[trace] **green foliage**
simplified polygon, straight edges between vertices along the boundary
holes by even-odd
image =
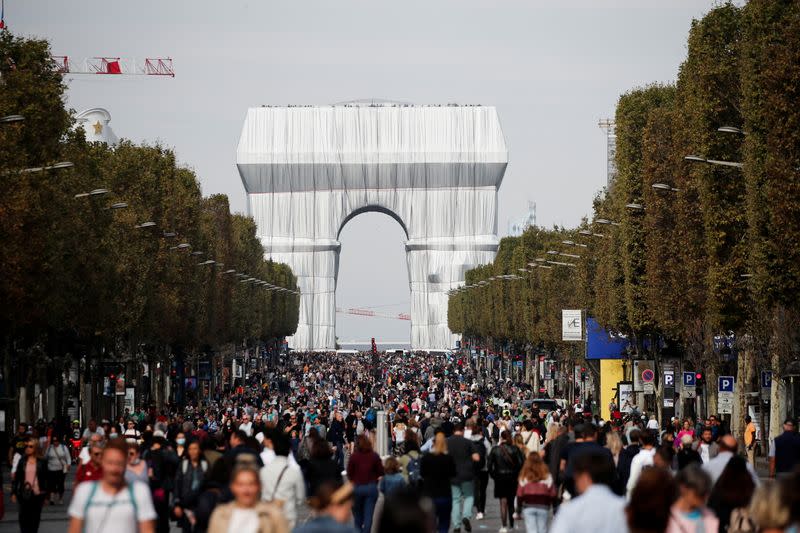
[[[691,24],[686,55],[675,86],[653,85],[622,94],[616,112],[617,180],[593,202],[594,225],[584,221],[577,230],[531,228],[513,242],[504,240],[495,262],[467,272],[467,286],[500,273],[513,273],[520,263],[542,257],[548,249],[574,252],[560,244],[565,237],[584,244],[575,268],[536,269],[521,282],[494,282],[487,287],[472,288],[451,298],[450,328],[471,338],[526,343],[564,352],[569,348],[559,345],[561,308],[584,308],[606,328],[631,335],[635,340],[651,334],[673,340],[695,364],[714,365],[711,336],[732,331],[743,341],[769,344],[762,351],[795,353],[800,331],[786,324],[800,324],[800,107],[800,3],[787,1],[752,0],[741,8],[725,2]],[[744,163],[744,169],[685,161],[686,155],[698,155],[712,160]],[[721,126],[742,127],[746,135],[718,132]],[[642,203],[644,211],[625,208],[629,203]],[[652,184],[666,184],[675,190],[655,190]],[[619,224],[599,224],[601,218]],[[594,235],[578,235],[579,229]]]
[[[100,143],[87,143],[82,134],[71,130],[71,119],[63,104],[64,84],[52,65],[47,42],[17,38],[0,30],[0,115],[23,114],[25,121],[0,125],[0,240],[4,248],[0,264],[0,334],[4,346],[29,346],[43,342],[55,345],[104,346],[108,351],[141,344],[185,350],[214,349],[228,343],[279,338],[295,332],[300,302],[295,294],[267,290],[223,272],[232,269],[295,291],[296,280],[288,267],[267,261],[251,219],[231,214],[226,196],[218,195],[203,199],[197,178],[191,170],[178,166],[173,152],[160,146],[140,146],[124,141],[112,148]],[[65,160],[75,163],[73,168],[28,173],[19,170]],[[107,195],[75,198],[76,194],[102,188],[111,191]],[[108,209],[115,202],[127,202],[127,209]],[[157,225],[151,228],[136,228],[149,220]],[[179,243],[191,243],[190,249],[175,249]],[[197,265],[211,258],[217,265]]]
[[[644,175],[643,143],[645,139],[644,133],[652,114],[661,108],[671,105],[675,92],[674,87],[656,85],[632,91],[620,97],[616,113],[616,126],[617,144],[616,159],[618,174],[613,188],[610,192],[608,200],[615,208],[614,212],[622,224],[619,231],[612,234],[612,238],[619,238],[627,325],[634,332],[650,332],[654,329],[653,316],[646,304],[647,269],[646,262],[644,213],[638,210],[627,208],[626,204],[642,204],[645,190],[650,189],[650,176]]]

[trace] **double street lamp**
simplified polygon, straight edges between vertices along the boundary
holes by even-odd
[[[11,114],[13,115],[9,115],[1,117],[0,118],[0,123],[14,123],[24,121],[25,119],[23,115],[15,114]]]
[[[688,155],[684,157],[684,160],[696,163],[703,163],[720,166],[739,168],[743,168],[743,163],[739,162],[724,161],[718,160],[709,159],[701,156],[693,155]]]
[[[653,185],[652,183],[652,188],[659,191],[678,192],[680,191],[680,189],[673,187],[668,184],[664,183],[654,183]]]

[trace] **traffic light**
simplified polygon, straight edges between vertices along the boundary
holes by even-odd
[[[581,370],[581,381],[586,381],[587,377],[586,368],[582,367]]]
[[[695,380],[696,390],[697,394],[702,394],[704,389],[705,381],[704,376],[702,372],[696,372],[695,376]]]

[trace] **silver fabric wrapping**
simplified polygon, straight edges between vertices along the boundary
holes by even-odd
[[[340,246],[338,237],[346,222],[365,211],[381,211],[393,217],[404,228],[411,297],[411,344],[414,349],[451,349],[457,338],[447,327],[447,291],[463,284],[465,270],[493,261],[497,248],[497,193],[507,165],[507,150],[495,108],[479,106],[416,106],[387,104],[252,108],[248,111],[237,151],[237,165],[248,196],[249,214],[254,217],[268,258],[291,265],[302,291],[298,330],[289,343],[295,350],[326,350],[335,347],[335,294]]]

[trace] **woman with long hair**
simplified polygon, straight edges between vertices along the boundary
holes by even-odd
[[[175,476],[174,487],[173,515],[177,520],[178,524],[185,533],[191,533],[194,519],[194,510],[208,466],[208,464],[202,455],[199,441],[194,440],[187,445]]]
[[[422,493],[431,499],[434,505],[436,524],[436,530],[440,533],[445,533],[449,531],[452,506],[452,493],[449,480],[456,475],[456,466],[453,457],[448,455],[447,442],[444,432],[438,430],[434,436],[433,444],[430,452],[424,455],[420,461],[420,476],[422,480]]]
[[[527,458],[519,474],[516,497],[522,508],[522,513],[527,533],[546,533],[549,514],[556,496],[555,486],[548,467],[539,453],[530,453]]]
[[[606,439],[606,443],[605,447],[609,449],[613,457],[615,466],[618,464],[620,452],[621,452],[623,448],[623,444],[618,432],[612,431],[607,434]]]
[[[379,456],[373,450],[372,444],[368,437],[362,434],[357,439],[356,448],[347,465],[347,474],[354,487],[354,497],[353,514],[356,528],[363,533],[370,533],[375,506],[378,498],[378,491],[377,484],[378,480],[384,473],[383,465]]]
[[[261,484],[258,469],[252,465],[241,465],[234,468],[230,483],[230,490],[234,498],[232,502],[218,505],[211,516],[208,531],[212,533],[289,533],[288,525],[278,506],[260,500]]]
[[[500,500],[501,519],[502,527],[499,533],[505,533],[507,523],[513,530],[514,524],[514,500],[518,483],[518,475],[526,458],[520,448],[514,444],[511,434],[507,429],[500,433],[500,443],[491,449],[488,459],[488,467],[490,475],[494,481],[494,496]]]
[[[746,460],[737,454],[729,459],[713,488],[709,500],[709,508],[713,510],[719,520],[721,531],[727,531],[729,524],[734,524],[740,531],[750,521],[747,510],[756,488],[755,483],[747,468]],[[730,520],[735,513],[735,520]]]
[[[13,481],[11,501],[19,503],[19,524],[21,533],[38,533],[42,510],[47,498],[47,463],[42,457],[37,438],[31,437],[26,440],[23,456],[17,464]]]
[[[664,533],[670,520],[672,506],[676,498],[676,486],[672,475],[669,471],[659,468],[648,468],[643,471],[631,493],[631,497],[626,509],[626,517],[630,533]]]
[[[415,486],[419,483],[420,479],[419,465],[422,456],[420,449],[417,433],[413,429],[409,428],[406,432],[403,454],[398,459],[401,469],[401,473],[406,483]],[[409,473],[409,469],[414,470]]]

